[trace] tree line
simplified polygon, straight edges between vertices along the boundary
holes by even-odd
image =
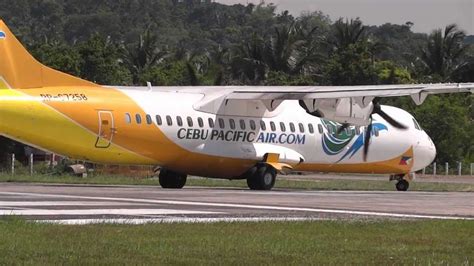
[[[157,86],[210,85],[352,85],[453,82],[474,82],[474,49],[472,39],[454,24],[427,34],[413,32],[411,22],[402,25],[386,24],[379,26],[367,26],[359,18],[341,18],[334,21],[322,12],[307,12],[295,17],[286,11],[278,13],[272,4],[226,6],[208,1],[134,0],[0,0],[0,15],[37,59],[49,66],[100,84],[115,85],[144,85],[148,81]],[[472,95],[448,95],[444,96],[430,96],[423,106],[417,107],[407,98],[387,99],[385,103],[395,105],[412,112],[437,145],[439,162],[473,161],[473,140],[474,135]],[[3,152],[11,152],[15,145],[4,139],[0,143]]]

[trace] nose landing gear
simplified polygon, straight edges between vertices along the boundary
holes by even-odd
[[[407,191],[409,187],[409,182],[403,179],[401,180],[399,180],[396,184],[396,189],[399,191]]]
[[[390,176],[390,181],[395,180],[397,180],[396,187],[397,191],[407,191],[409,187],[409,180],[408,182],[405,178],[406,175],[402,174],[403,175],[394,175]]]

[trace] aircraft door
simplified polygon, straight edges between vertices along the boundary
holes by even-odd
[[[111,144],[115,133],[114,120],[113,113],[110,111],[98,111],[99,124],[97,141],[96,142],[95,147],[98,148],[106,148],[110,147]]]

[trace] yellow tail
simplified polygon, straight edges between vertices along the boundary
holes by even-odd
[[[45,66],[39,62],[27,51],[13,34],[2,20],[0,20],[0,82],[2,78],[11,88],[22,89],[61,86],[99,86],[95,84]]]

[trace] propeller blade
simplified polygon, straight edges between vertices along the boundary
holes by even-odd
[[[337,131],[337,135],[339,135],[351,125],[347,123],[345,123],[343,124],[339,127]]]
[[[396,128],[404,130],[408,129],[408,127],[402,124],[394,119],[386,113],[379,108],[378,109],[374,109],[374,113],[378,114],[380,116],[391,125]]]
[[[397,121],[382,110],[381,105],[379,102],[379,98],[375,98],[373,101],[373,105],[374,105],[373,109],[372,114],[377,114],[380,116],[391,125],[396,128],[404,130],[408,129],[408,127]]]
[[[369,125],[367,127],[364,138],[364,143],[363,160],[366,161],[367,161],[367,155],[368,155],[370,139],[372,134],[372,120]]]

